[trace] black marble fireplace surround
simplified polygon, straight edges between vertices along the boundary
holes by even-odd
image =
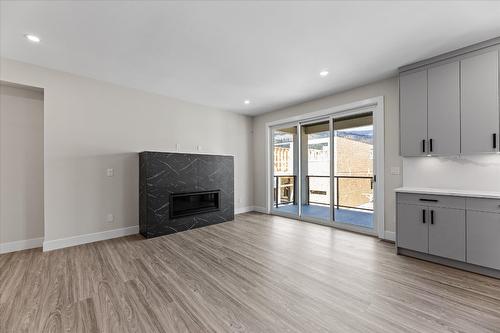
[[[234,216],[234,158],[230,156],[176,153],[152,152],[146,151],[139,154],[140,171],[139,190],[140,232],[144,237],[149,238],[233,220]]]

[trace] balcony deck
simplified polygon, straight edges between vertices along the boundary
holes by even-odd
[[[349,224],[366,228],[373,228],[373,212],[369,211],[364,211],[353,209],[341,208],[339,209],[335,209],[335,218],[336,222]],[[329,220],[329,207],[325,206],[311,204],[309,205],[302,205],[302,214],[304,217],[308,217],[325,220]],[[298,205],[290,204],[272,208],[274,211],[292,214],[298,214]]]

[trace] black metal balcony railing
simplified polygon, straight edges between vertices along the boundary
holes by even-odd
[[[369,211],[373,211],[373,208],[354,207],[356,206],[342,205],[340,203],[340,179],[370,179],[370,189],[373,190],[373,176],[334,176],[335,181],[336,179],[335,186],[336,201],[335,205],[336,209],[345,208],[350,208]],[[306,202],[308,204],[312,203],[321,204],[325,203],[310,201],[310,195],[311,191],[310,186],[310,178],[330,178],[330,176],[322,176],[306,175],[306,186],[307,192],[306,190],[307,195]]]
[[[289,204],[291,203],[296,204],[296,194],[295,196],[296,188],[295,184],[296,176],[294,175],[282,175],[278,176],[275,176],[274,202],[276,209],[280,205]],[[336,201],[335,205],[336,209],[345,208],[350,208],[364,210],[369,211],[373,211],[373,208],[369,208],[357,207],[346,205],[340,205],[340,179],[370,179],[370,189],[373,190],[373,185],[374,181],[372,176],[334,176],[335,181],[336,193]],[[321,202],[315,202],[310,200],[310,195],[311,191],[310,186],[310,178],[331,178],[329,176],[306,175],[306,191],[307,195],[306,200],[306,204],[310,204],[313,203],[318,204],[329,205]],[[280,196],[289,199],[285,201],[278,199],[278,193],[282,188],[283,186],[280,181],[281,178],[289,179],[288,183],[284,184],[286,188],[283,195]],[[289,181],[293,178],[293,182]]]

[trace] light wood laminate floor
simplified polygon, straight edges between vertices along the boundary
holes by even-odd
[[[370,237],[288,219],[255,213],[237,215],[234,221],[147,240],[139,236],[132,236],[43,253],[38,249],[0,255],[0,332],[243,332],[500,332],[500,280],[396,255],[392,244]]]

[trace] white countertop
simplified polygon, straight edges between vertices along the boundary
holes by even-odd
[[[400,193],[414,193],[419,194],[438,195],[442,195],[464,197],[488,198],[495,199],[500,199],[500,192],[487,191],[467,190],[446,189],[436,188],[427,188],[405,187],[395,188],[395,192]]]

